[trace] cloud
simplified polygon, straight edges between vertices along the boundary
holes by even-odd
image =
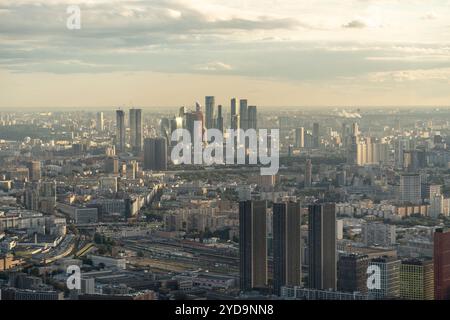
[[[372,82],[400,82],[423,81],[429,81],[433,80],[438,81],[442,81],[450,83],[450,68],[438,68],[434,69],[422,69],[402,70],[387,72],[377,72],[369,74],[369,80]]]
[[[362,29],[367,27],[366,23],[364,21],[356,19],[357,20],[353,20],[343,25],[343,28],[356,29]]]
[[[211,62],[194,66],[194,70],[205,71],[229,71],[233,69],[234,68],[230,65],[219,61],[215,62]]]

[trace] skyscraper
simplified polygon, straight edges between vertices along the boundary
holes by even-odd
[[[231,99],[231,110],[230,114],[231,116],[230,121],[230,125],[231,129],[236,130],[239,128],[240,120],[239,115],[237,111],[236,98],[232,98],[234,99]]]
[[[144,141],[144,170],[163,171],[167,170],[167,142],[165,138],[146,138]]]
[[[41,178],[41,162],[39,161],[30,161],[27,163],[27,167],[29,171],[29,177],[30,181],[39,181]]]
[[[39,186],[37,182],[26,182],[25,185],[24,196],[23,201],[24,199],[24,205],[26,209],[37,211],[39,210]]]
[[[305,141],[304,128],[302,127],[298,128],[297,128],[295,132],[295,147],[298,148],[304,148],[305,146]]]
[[[104,130],[104,116],[103,112],[98,112],[97,115],[96,128],[98,132],[103,132]]]
[[[319,124],[320,123],[314,123],[313,126],[313,130],[312,134],[313,138],[313,148],[319,148],[320,142]]]
[[[249,106],[248,109],[248,129],[257,129],[257,107],[255,106]]]
[[[449,300],[450,298],[450,234],[449,230],[445,230],[440,228],[435,231],[434,236],[434,280],[435,300]]]
[[[126,147],[125,138],[125,114],[123,110],[117,110],[116,113],[116,148],[118,152],[124,152]]]
[[[368,291],[370,296],[376,299],[398,298],[400,295],[400,271],[401,261],[394,257],[383,256],[369,260],[369,266],[377,266],[380,272],[379,287],[377,288],[370,288]]]
[[[266,201],[254,201],[248,200],[239,203],[239,225],[240,277],[240,286],[241,290],[246,291],[256,288],[264,288],[267,284],[267,247],[266,224]]]
[[[324,290],[331,289],[336,290],[336,216],[334,203],[327,204],[315,204],[309,206],[308,242],[309,264],[309,287],[315,289]]]
[[[200,111],[196,111],[192,112],[189,112],[185,114],[185,118],[186,128],[189,132],[191,134],[191,138],[192,140],[196,139],[193,137],[201,137],[199,138],[202,142],[203,140],[203,126],[204,128],[203,113]],[[198,127],[198,131],[195,131],[195,122],[199,122],[200,126]]]
[[[400,277],[400,297],[409,300],[434,300],[434,271],[433,262],[430,260],[426,261],[417,259],[408,259],[401,262]]]
[[[53,214],[55,209],[56,203],[56,182],[54,181],[42,181],[39,185],[39,208],[41,212],[48,214]]]
[[[240,115],[240,128],[244,130],[247,130],[248,128],[248,111],[247,100],[245,99],[241,99],[240,102],[239,117]]]
[[[222,112],[222,105],[219,105],[218,108],[218,110],[216,122],[216,128],[222,132],[224,131],[224,120]]]
[[[206,96],[205,99],[205,122],[206,129],[210,129],[215,127],[214,121],[215,115],[215,97],[213,96]]]
[[[301,224],[300,205],[298,202],[285,202],[283,203],[274,203],[273,208],[273,279],[274,293],[279,295],[282,286],[301,286],[301,243],[300,228]]]
[[[417,204],[421,204],[421,176],[418,174],[402,174],[400,177],[400,200],[405,203]]]
[[[307,188],[311,187],[312,183],[312,164],[311,159],[307,159],[306,161],[305,168],[305,173],[304,178],[305,176],[304,184],[305,188]]]
[[[367,270],[369,259],[367,255],[351,254],[344,254],[339,257],[337,268],[337,290],[339,291],[352,293],[357,292],[363,293],[367,293]]]
[[[133,152],[138,153],[142,151],[142,138],[143,134],[142,129],[143,131],[142,124],[142,110],[140,109],[136,109],[132,108],[134,109],[130,109],[130,117],[129,122],[130,120],[130,138],[131,146],[133,150]]]

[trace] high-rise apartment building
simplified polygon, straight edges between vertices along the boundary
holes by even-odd
[[[222,105],[219,105],[218,108],[216,123],[216,128],[223,133],[224,131],[224,120],[222,110]]]
[[[98,112],[97,115],[96,124],[96,128],[98,132],[103,132],[104,130],[104,116],[103,112]]]
[[[400,297],[400,271],[401,261],[394,257],[390,257],[385,256],[377,258],[371,259],[369,262],[369,266],[375,266],[379,268],[379,287],[370,288],[369,291],[370,296],[375,299],[389,299],[396,298]]]
[[[133,152],[138,153],[142,152],[143,142],[143,138],[142,115],[142,109],[136,109],[132,108],[134,109],[130,109],[129,119],[130,125],[130,142]]]
[[[248,128],[248,103],[246,99],[241,99],[240,102],[239,114],[240,118],[240,129],[247,130]]]
[[[400,296],[402,299],[413,300],[434,300],[434,266],[432,260],[407,259],[409,260],[403,260],[401,264],[400,275]]]
[[[405,203],[418,204],[422,203],[421,196],[421,176],[418,174],[402,174],[400,177],[400,200]]]
[[[267,248],[266,221],[267,217],[266,210],[266,201],[254,201],[248,200],[239,203],[239,230],[240,272],[240,286],[241,290],[246,291],[256,288],[264,288],[267,284],[267,275],[268,271],[267,264]]]
[[[325,204],[315,204],[309,206],[308,242],[309,262],[309,288],[318,289],[336,289],[336,228],[336,221],[335,204],[331,203]]]
[[[313,138],[313,148],[318,149],[320,145],[320,136],[319,123],[314,123],[313,126],[312,136]]]
[[[125,120],[125,114],[123,110],[117,110],[116,113],[116,150],[119,152],[125,152],[126,146],[126,138],[125,133],[126,135]]]
[[[144,141],[144,170],[163,171],[167,170],[167,142],[165,138],[146,138]]]
[[[440,228],[435,231],[434,236],[434,252],[433,256],[434,260],[434,280],[435,300],[450,300],[450,231]]]
[[[282,286],[297,286],[301,285],[301,237],[300,233],[301,219],[300,204],[297,202],[283,202],[281,203],[274,203],[273,208],[273,281],[274,293],[278,295],[280,294]]]
[[[304,148],[305,146],[305,131],[303,127],[302,127],[295,129],[295,147],[298,148]]]
[[[257,107],[255,106],[248,106],[248,129],[253,129],[257,130]]]
[[[337,290],[339,291],[352,293],[357,292],[363,293],[367,293],[367,270],[369,261],[369,257],[367,255],[353,254],[342,254],[339,258],[337,265]]]
[[[32,181],[39,181],[41,178],[41,162],[39,161],[30,161],[27,163],[27,167],[29,171],[29,180]]]
[[[210,129],[215,127],[215,97],[213,96],[206,96],[205,99],[205,125],[206,129]]]
[[[235,130],[239,129],[240,119],[239,114],[237,109],[237,105],[236,98],[232,98],[234,99],[231,99],[231,103],[230,120],[230,128],[234,130]]]
[[[362,224],[362,239],[363,243],[367,246],[380,246],[387,247],[395,245],[396,241],[396,226],[394,225],[387,224],[380,222],[368,222]]]

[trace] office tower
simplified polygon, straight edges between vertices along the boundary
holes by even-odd
[[[355,122],[355,123],[352,124],[351,135],[355,137],[358,137],[360,135],[359,124]]]
[[[160,134],[163,138],[164,137],[170,141],[171,125],[171,120],[168,119],[170,118],[164,118],[161,118],[160,127]]]
[[[144,170],[163,171],[167,170],[167,142],[165,138],[146,138],[144,141]]]
[[[402,261],[400,271],[400,296],[402,299],[413,300],[434,300],[434,266],[431,260],[426,261],[417,259],[410,259]]]
[[[114,157],[110,157],[105,160],[105,166],[104,168],[106,173],[111,174],[118,174],[119,172],[119,162],[118,158]]]
[[[203,113],[200,111],[196,111],[192,112],[185,113],[185,117],[186,129],[190,132],[192,141],[195,139],[199,139],[199,140],[203,141],[203,127],[204,129]],[[195,131],[195,122],[199,122],[199,124],[198,131]]]
[[[417,204],[421,204],[421,176],[418,174],[402,174],[400,177],[400,200],[405,203]]]
[[[267,284],[267,257],[266,212],[266,201],[254,201],[248,200],[239,203],[239,224],[240,276],[240,286],[241,290],[246,291],[256,288],[264,288]]]
[[[407,138],[400,138],[395,144],[395,157],[396,167],[402,169],[403,169],[404,161],[404,152],[412,149],[412,141]]]
[[[350,136],[349,136],[347,140],[347,162],[349,165],[353,165],[357,164],[358,160],[358,142],[356,137]]]
[[[214,121],[215,115],[215,97],[213,96],[206,96],[205,99],[205,123],[206,129],[210,129],[215,127]]]
[[[305,188],[307,188],[311,187],[312,183],[312,164],[311,159],[307,159],[306,162],[305,169],[305,173],[304,178],[305,176],[304,183]]]
[[[97,115],[96,128],[98,132],[103,132],[104,130],[104,116],[103,112],[98,112]]]
[[[132,108],[134,109],[130,109],[130,120],[129,118],[130,124],[130,143],[133,150],[133,152],[138,153],[142,151],[142,142],[143,144],[142,138],[143,134],[142,121],[142,110],[140,109],[136,109]]]
[[[398,298],[400,295],[400,271],[401,261],[394,257],[390,257],[384,256],[377,258],[371,259],[369,262],[369,266],[378,266],[380,273],[379,284],[379,288],[371,288],[368,290],[370,296],[376,299],[381,299]]]
[[[385,224],[382,222],[370,222],[362,224],[362,239],[363,243],[367,246],[380,246],[387,247],[395,245],[396,241],[396,226],[394,225]]]
[[[32,181],[39,181],[41,178],[41,162],[39,161],[30,161],[27,163],[27,167],[29,171],[29,180]]]
[[[434,278],[435,300],[449,300],[450,298],[450,234],[449,230],[445,230],[439,227],[434,234]]]
[[[248,129],[248,113],[247,100],[245,99],[241,99],[240,102],[239,117],[240,115],[240,128],[244,130],[244,131]]]
[[[300,231],[301,221],[300,204],[297,202],[285,202],[283,203],[273,203],[273,279],[274,293],[278,295],[280,294],[282,286],[301,286],[301,238]]]
[[[308,242],[309,264],[309,287],[313,289],[325,290],[330,289],[336,290],[336,215],[334,202],[327,204],[315,204],[309,206]]]
[[[44,213],[49,214],[53,214],[55,209],[56,203],[56,182],[54,181],[42,181],[39,185],[39,210]]]
[[[35,182],[26,182],[25,184],[24,199],[24,204],[25,208],[29,210],[38,211],[39,209],[39,188],[37,183]]]
[[[444,213],[444,200],[445,200],[443,195],[434,194],[429,200],[429,203],[428,216],[434,218],[438,218],[440,214]]]
[[[236,98],[232,98],[234,99],[231,99],[231,109],[230,116],[231,114],[230,123],[230,128],[234,130],[235,130],[239,129],[240,119],[239,115],[237,111]]]
[[[219,105],[218,108],[218,112],[216,122],[216,128],[222,132],[224,131],[224,120],[222,112],[222,105]]]
[[[295,131],[295,147],[298,148],[304,148],[305,146],[305,132],[303,127],[299,128],[298,127]]]
[[[137,175],[139,168],[138,162],[134,160],[132,160],[128,165],[127,171],[127,175],[128,179],[133,179],[133,180],[137,178]]]
[[[248,109],[248,129],[257,129],[257,107],[255,106],[249,106]]]
[[[125,141],[125,114],[123,110],[117,110],[116,113],[116,148],[118,152],[125,152],[126,145]]]
[[[344,254],[339,257],[337,268],[337,290],[339,291],[352,293],[357,292],[363,293],[367,293],[367,270],[369,261],[369,257],[367,255],[353,254]]]
[[[320,142],[319,124],[318,123],[314,123],[313,126],[313,130],[312,134],[313,138],[313,148],[319,148]]]

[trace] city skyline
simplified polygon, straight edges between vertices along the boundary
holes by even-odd
[[[0,96],[0,108],[31,107],[101,107],[130,104],[147,107],[183,105],[206,92],[216,96],[217,101],[227,101],[230,96],[245,96],[259,106],[431,106],[448,106],[450,102],[447,88],[450,77],[449,27],[444,19],[450,11],[449,3],[435,0],[427,2],[413,1],[407,5],[397,1],[350,0],[344,1],[327,0],[312,4],[289,0],[205,1],[201,0],[115,1],[112,6],[104,1],[81,1],[57,0],[41,2],[27,0],[13,1],[2,1],[0,9],[0,85],[5,89]],[[81,12],[81,30],[66,29],[66,9],[69,4],[79,5]]]
[[[0,0],[0,300],[159,300],[169,316],[279,316],[291,307],[303,309],[304,300],[450,300],[450,23],[450,0],[323,0],[319,1],[273,0]]]

